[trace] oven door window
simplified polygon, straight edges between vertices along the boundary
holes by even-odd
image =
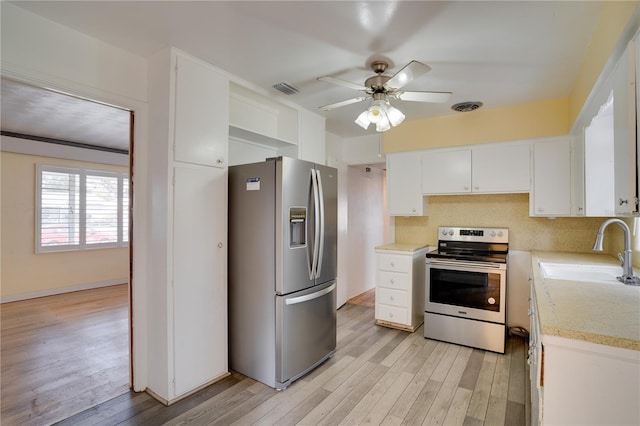
[[[499,273],[483,272],[477,272],[431,268],[430,271],[430,285],[429,298],[430,302],[500,312],[500,286],[501,276]]]

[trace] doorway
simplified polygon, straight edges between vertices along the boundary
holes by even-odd
[[[128,178],[127,200],[133,200],[133,111],[3,78],[2,115],[2,172],[3,234],[2,281],[3,346],[2,417],[7,420],[26,408],[7,408],[7,402],[14,391],[18,399],[28,399],[28,422],[21,418],[15,423],[52,423],[115,396],[96,389],[108,387],[91,385],[91,380],[74,380],[73,374],[85,375],[98,383],[112,385],[118,394],[133,384],[132,355],[132,267],[133,203],[129,203],[117,229],[118,234],[126,235],[127,245],[121,241],[114,242],[100,230],[102,237],[86,250],[75,250],[71,240],[63,241],[64,249],[35,254],[36,248],[44,244],[34,225],[42,211],[38,210],[33,191],[18,202],[4,198],[20,192],[20,184],[36,192],[34,164],[52,163],[56,167],[78,168],[112,173],[114,167],[125,171]],[[105,342],[109,335],[100,324],[104,319],[114,332],[113,324],[119,324],[125,335],[125,358],[118,354],[111,357],[103,350],[104,357],[96,359],[101,370],[67,373],[64,366],[72,363],[75,371],[80,369],[82,355],[97,357],[91,350]],[[90,118],[101,120],[96,115],[99,110],[109,111],[102,119],[102,124],[117,123],[117,115],[126,115],[124,134],[127,149],[89,143],[97,128],[105,127],[79,123]],[[72,121],[58,121],[53,128],[59,132],[46,135],[46,126],[56,122],[58,111],[73,111]],[[121,273],[103,275],[107,258],[124,264]],[[114,367],[124,362],[125,374],[111,374],[106,367]],[[89,229],[80,241],[89,246]],[[24,392],[17,388],[19,382],[31,386]],[[73,130],[73,137],[65,137],[61,130]],[[35,360],[43,361],[39,369],[32,369]],[[20,223],[31,227],[28,232],[21,231]],[[115,157],[121,157],[122,164],[112,164]],[[62,389],[77,393],[79,397],[63,393]],[[77,138],[84,130],[88,135],[85,139]],[[40,376],[31,380],[26,378],[29,373]],[[4,357],[10,353],[18,354],[18,358]],[[60,347],[68,348],[67,353],[56,351]],[[20,107],[20,96],[25,96],[25,103]],[[47,329],[50,335],[38,341]],[[55,241],[47,240],[46,245],[50,248]],[[55,279],[64,280],[70,285],[63,285]],[[84,402],[87,406],[75,406],[78,401]],[[51,285],[41,285],[45,281],[52,281]],[[83,346],[77,338],[89,343]],[[7,368],[5,362],[16,362]],[[21,354],[34,357],[21,359]],[[82,389],[84,382],[90,385]],[[11,286],[17,282],[18,289]]]

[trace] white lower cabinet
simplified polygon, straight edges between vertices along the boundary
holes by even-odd
[[[637,351],[542,333],[538,315],[535,289],[532,285],[530,317],[531,325],[529,357],[531,385],[531,425],[636,425],[640,424],[640,357]]]
[[[378,325],[401,329],[413,332],[424,322],[424,286],[426,253],[429,247],[423,246],[396,244],[390,244],[383,246],[376,247],[377,271],[377,280],[375,302],[375,318]]]

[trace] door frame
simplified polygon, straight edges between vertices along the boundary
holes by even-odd
[[[129,170],[131,195],[130,200],[130,226],[129,257],[130,264],[129,273],[129,289],[130,387],[135,391],[144,391],[147,386],[148,377],[146,368],[147,348],[146,294],[147,290],[147,261],[146,257],[147,237],[146,227],[135,225],[146,223],[147,211],[147,181],[147,156],[139,154],[148,152],[148,103],[50,75],[22,69],[14,69],[11,65],[3,64],[0,75],[7,78],[23,83],[122,108],[129,110],[135,118],[135,124],[131,123],[130,137]],[[133,156],[133,141],[138,155]]]

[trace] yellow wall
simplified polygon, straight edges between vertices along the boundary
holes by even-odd
[[[66,287],[113,281],[127,282],[129,274],[128,265],[129,261],[128,248],[100,249],[81,251],[35,254],[35,185],[36,163],[103,170],[126,172],[127,168],[75,161],[3,152],[0,154],[1,162],[1,266],[0,294],[3,298],[33,292],[43,292]]]
[[[568,114],[568,99],[564,98],[514,106],[476,111],[419,120],[405,121],[399,126],[383,134],[383,146],[385,152],[409,151],[440,147],[448,147],[484,143],[564,135],[569,133]]]

